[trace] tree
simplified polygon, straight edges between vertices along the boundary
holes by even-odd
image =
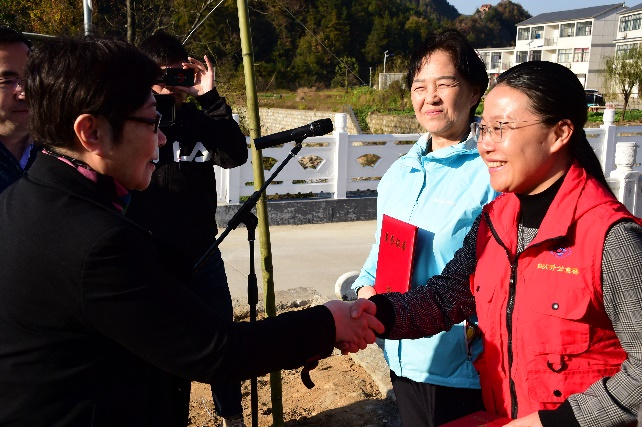
[[[445,19],[450,20],[454,20],[460,15],[456,8],[449,3],[448,1],[444,0],[420,0],[418,5],[420,10],[425,10],[431,15],[438,16]]]
[[[368,81],[368,70],[381,66],[386,49],[395,55],[390,65],[393,69],[397,59],[407,58],[409,54],[429,33],[455,27],[455,20],[469,19],[468,25],[459,25],[471,39],[479,40],[478,48],[500,40],[503,46],[514,42],[515,23],[526,19],[520,6],[509,1],[502,1],[486,16],[463,17],[445,0],[260,0],[252,0],[249,10],[253,34],[252,42],[259,87],[272,89],[314,85],[327,86],[335,77],[334,69],[342,56],[354,58],[360,66],[359,80]],[[231,0],[179,0],[94,0],[93,34],[126,39],[135,44],[159,29],[164,29],[183,40],[191,33],[185,45],[191,56],[201,57],[205,54],[214,61],[220,81],[229,97],[230,84],[241,89],[244,78],[239,71],[243,59],[240,47],[237,5]],[[58,35],[77,35],[83,32],[83,12],[80,0],[0,0],[0,21],[22,31]],[[513,32],[511,40],[503,41],[509,30]]]
[[[53,35],[75,35],[82,33],[83,23],[83,15],[82,6],[79,6],[77,1],[69,0],[52,0],[45,2],[37,0],[4,0],[3,5],[0,9],[0,22],[6,23],[16,29],[21,31]]]
[[[474,14],[470,16],[460,16],[456,21],[456,26],[458,30],[465,34],[468,40],[475,48],[496,47],[514,46],[516,35],[516,25],[532,16],[520,5],[507,0],[499,3],[483,13],[479,10]]]
[[[411,16],[404,25],[404,31],[407,42],[408,50],[411,51],[415,48],[425,39],[428,34],[433,32],[438,28],[444,28],[445,23],[431,17]]]
[[[631,94],[636,86],[640,87],[642,72],[642,52],[639,48],[635,47],[614,56],[605,58],[605,79],[608,85],[615,88],[618,94],[621,94],[623,98],[623,111],[620,121],[623,121]]]
[[[344,56],[340,59],[340,63],[336,66],[335,71],[335,76],[332,82],[332,86],[337,87],[343,83],[344,89],[347,93],[349,83],[350,84],[356,84],[357,82],[358,62],[353,58],[348,56]]]

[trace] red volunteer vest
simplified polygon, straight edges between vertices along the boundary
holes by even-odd
[[[480,329],[483,334],[484,352],[474,364],[479,372],[486,409],[501,416],[514,418],[525,416],[541,409],[555,409],[571,394],[585,391],[594,382],[617,373],[626,357],[604,308],[602,296],[601,267],[603,246],[607,232],[613,224],[624,219],[636,219],[621,204],[579,166],[573,164],[548,211],[535,238],[516,259],[519,201],[514,194],[504,194],[485,207],[477,240],[477,270],[470,283],[475,297]]]

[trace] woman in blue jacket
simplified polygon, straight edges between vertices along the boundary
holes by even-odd
[[[455,31],[447,31],[430,37],[412,53],[408,76],[408,85],[417,120],[427,131],[408,152],[393,164],[383,177],[378,188],[378,224],[375,243],[353,287],[363,299],[374,294],[379,239],[383,213],[419,227],[411,287],[422,286],[432,276],[440,273],[459,246],[484,205],[497,195],[490,186],[487,170],[479,155],[471,129],[476,108],[489,83],[484,64],[463,36]],[[481,352],[481,343],[466,335],[466,321],[448,331],[428,338],[412,340],[385,340],[384,353],[391,370],[391,378],[403,426],[436,426],[483,408],[481,398],[479,379],[471,361]]]

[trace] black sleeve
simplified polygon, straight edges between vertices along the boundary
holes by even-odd
[[[196,100],[203,109],[204,113],[209,117],[213,119],[226,119],[233,120],[231,108],[227,104],[225,98],[220,96],[216,88],[213,89],[200,96],[196,97]]]
[[[376,317],[383,323],[386,329],[382,337],[393,339],[414,339],[433,335],[439,332],[449,330],[454,325],[464,320],[475,312],[475,300],[470,288],[470,277],[474,272],[477,264],[476,251],[476,244],[481,215],[474,222],[471,229],[464,239],[463,246],[455,254],[453,258],[445,267],[441,274],[431,277],[425,286],[414,288],[403,294],[395,293],[376,295],[370,298],[377,306]]]
[[[196,125],[198,127],[197,131],[203,143],[208,150],[212,150],[213,160],[215,164],[224,168],[232,168],[244,164],[248,158],[248,150],[245,136],[232,116],[232,110],[226,102],[225,98],[220,96],[215,87],[212,90],[196,98],[203,109],[204,114]]]
[[[543,427],[580,427],[580,425],[576,419],[570,404],[567,399],[564,403],[554,410],[542,410],[538,411],[538,414]]]
[[[131,228],[121,227],[106,233],[96,244],[84,264],[82,286],[82,311],[87,325],[153,365],[180,377],[207,383],[246,379],[280,369],[287,369],[303,366],[307,359],[328,357],[332,352],[335,338],[334,320],[331,312],[324,305],[255,322],[227,322],[219,320],[209,308],[185,286],[164,271],[155,248],[144,234],[132,232]]]
[[[378,294],[369,298],[376,306],[376,316],[379,321],[384,325],[385,329],[384,334],[377,334],[377,337],[387,339],[390,331],[394,327],[395,321],[395,308],[389,298],[384,294]]]

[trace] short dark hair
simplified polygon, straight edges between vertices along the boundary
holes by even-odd
[[[518,64],[500,75],[497,79],[497,86],[502,85],[518,90],[528,97],[530,109],[542,119],[544,123],[552,126],[562,120],[568,120],[572,122],[574,129],[570,142],[571,154],[581,165],[586,171],[597,179],[608,189],[609,188],[599,161],[587,139],[583,128],[587,120],[587,108],[584,87],[573,72],[568,68],[559,64],[546,61],[531,61]]]
[[[422,68],[426,58],[436,51],[440,50],[449,54],[457,70],[466,81],[480,92],[480,101],[488,86],[488,77],[485,66],[483,62],[475,50],[466,39],[464,35],[455,30],[446,30],[439,33],[431,34],[412,52],[407,77],[408,88],[412,88],[413,81]],[[470,109],[470,119],[473,120],[477,106],[479,105],[479,101]]]
[[[149,56],[159,65],[166,65],[181,62],[187,62],[188,58],[188,54],[185,48],[179,40],[174,36],[162,30],[160,30],[143,40],[139,45],[140,49]]]
[[[9,27],[4,25],[0,25],[0,44],[13,43],[22,43],[26,45],[31,50],[32,45],[29,39],[28,39],[21,33]]]
[[[161,73],[158,65],[132,45],[120,40],[95,37],[57,38],[43,42],[36,47],[27,61],[25,75],[25,93],[30,112],[30,131],[36,140],[46,146],[72,148],[75,142],[74,123],[79,114],[89,114],[106,117],[112,127],[114,139],[119,142],[126,117],[144,105],[151,93],[151,87]]]

